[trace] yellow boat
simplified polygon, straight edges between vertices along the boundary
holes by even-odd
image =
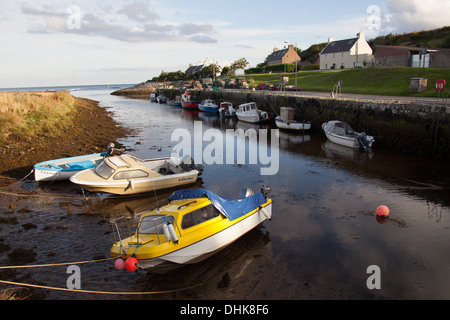
[[[205,189],[191,189],[175,191],[169,198],[169,203],[159,208],[141,213],[135,233],[122,240],[120,223],[124,218],[118,218],[111,221],[114,230],[115,242],[111,249],[111,256],[128,261],[134,259],[136,266],[145,269],[159,269],[170,266],[196,263],[210,256],[270,218],[272,214],[272,200],[267,197],[268,188],[263,188],[261,192],[248,195],[242,198],[235,200],[220,197]]]

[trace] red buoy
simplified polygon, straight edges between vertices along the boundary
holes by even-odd
[[[138,268],[138,261],[135,257],[134,255],[133,255],[125,261],[125,268],[129,271],[131,272],[137,270]]]
[[[378,207],[376,211],[377,216],[384,218],[388,217],[390,212],[388,207],[384,205],[382,205]]]

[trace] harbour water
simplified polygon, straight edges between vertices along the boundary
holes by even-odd
[[[278,169],[274,175],[262,175],[260,168],[268,165],[245,163],[206,164],[200,179],[192,187],[209,189],[222,196],[236,197],[242,188],[247,187],[257,190],[263,185],[270,186],[273,203],[273,218],[207,260],[166,274],[156,274],[142,270],[133,273],[114,270],[114,260],[80,265],[82,289],[109,292],[152,292],[175,290],[169,294],[121,295],[63,292],[44,290],[43,299],[284,299],[450,299],[450,258],[448,254],[450,235],[450,204],[448,164],[379,148],[375,142],[370,155],[328,143],[324,134],[296,134],[280,131]],[[36,252],[36,264],[85,261],[95,258],[108,258],[113,238],[108,221],[112,218],[152,208],[165,202],[171,190],[132,197],[122,197],[99,194],[87,194],[85,199],[77,187],[68,183],[37,184],[32,180],[26,180],[17,187],[24,191],[36,191],[32,197],[13,197],[18,224],[1,224],[1,236],[6,243]],[[129,153],[141,158],[170,156],[179,141],[172,141],[172,133],[182,128],[193,134],[195,126],[201,124],[202,131],[215,128],[225,136],[227,129],[274,130],[268,125],[252,125],[203,113],[185,111],[180,108],[151,102],[147,99],[134,99],[110,95],[115,88],[99,87],[72,91],[74,95],[99,101],[122,126],[134,129],[133,134],[119,140]],[[67,266],[16,270],[15,277],[29,283],[65,288],[68,277]],[[390,210],[389,219],[376,219],[376,207],[386,205]],[[378,279],[381,288],[371,288],[373,276],[370,266],[379,266]],[[1,195],[0,201],[6,212],[12,196]],[[0,258],[4,266],[8,252],[2,252]],[[223,285],[219,285],[226,274],[230,279]],[[212,142],[202,141],[203,150]]]

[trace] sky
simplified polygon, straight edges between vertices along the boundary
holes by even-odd
[[[265,60],[275,47],[280,49],[289,44],[293,44],[304,50],[313,44],[326,42],[330,36],[335,40],[354,38],[358,32],[363,31],[367,40],[390,33],[403,33],[438,28],[449,25],[450,0],[366,0],[352,1],[344,0],[304,1],[294,0],[266,1],[228,0],[224,1],[184,0],[33,0],[0,0],[0,88],[111,84],[135,84],[151,79],[162,72],[185,71],[190,65],[218,63],[222,68],[241,58],[246,58],[252,68]]]

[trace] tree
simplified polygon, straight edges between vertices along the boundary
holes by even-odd
[[[203,68],[194,75],[199,78],[215,78],[217,74],[221,72],[221,67],[217,64],[213,63]]]
[[[223,68],[222,69],[221,76],[228,76],[230,72],[230,67],[226,66]]]
[[[245,69],[245,67],[249,64],[245,58],[241,58],[231,63],[229,75],[234,76],[237,70],[240,69]]]

